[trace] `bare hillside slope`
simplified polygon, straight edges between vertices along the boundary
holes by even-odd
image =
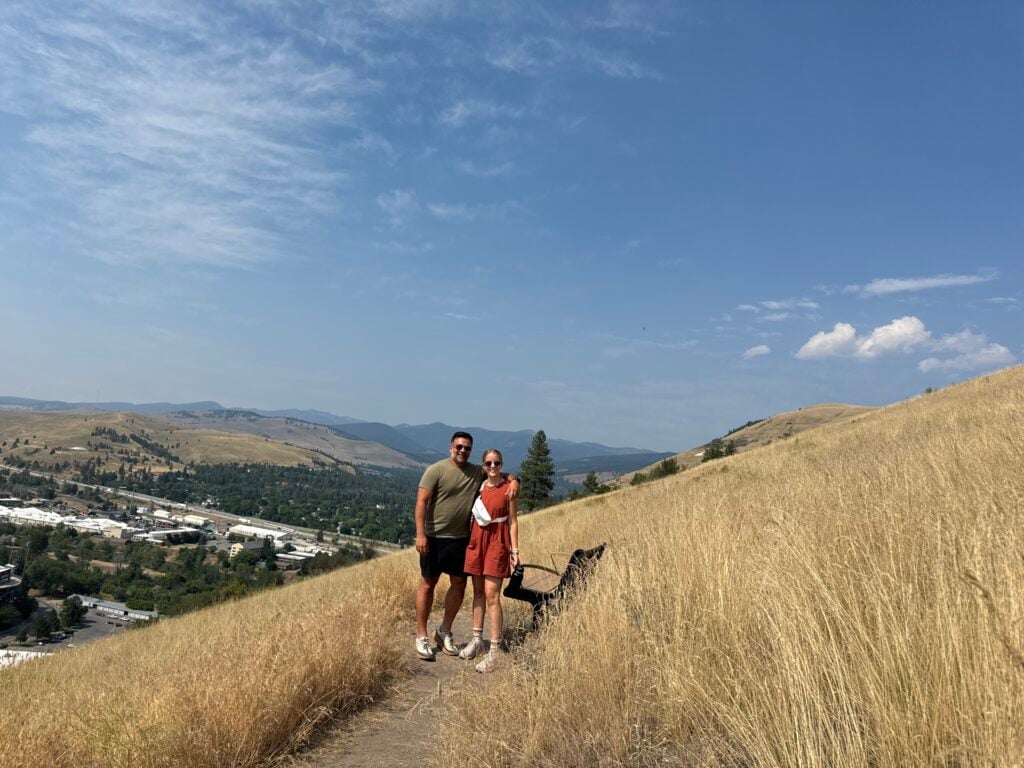
[[[874,407],[843,404],[817,404],[791,411],[779,413],[733,432],[722,439],[735,442],[737,453],[770,444],[825,425],[845,421],[878,410]],[[700,465],[705,446],[701,445],[678,454],[674,457],[682,470]],[[620,476],[613,481],[613,485],[629,484],[636,472],[630,472]],[[637,471],[646,473],[656,465],[651,465]]]

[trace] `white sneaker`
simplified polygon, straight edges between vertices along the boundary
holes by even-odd
[[[415,651],[418,658],[427,661],[435,661],[435,653],[428,637],[425,636],[416,638],[415,643]]]
[[[470,642],[459,652],[459,658],[466,660],[470,660],[480,655],[484,652],[484,645],[481,637],[475,635]]]
[[[499,653],[496,648],[492,647],[480,662],[475,667],[476,671],[482,673],[489,673],[495,671],[499,665]]]
[[[451,632],[442,633],[439,626],[434,632],[433,637],[434,642],[446,655],[453,656],[457,656],[459,652]]]

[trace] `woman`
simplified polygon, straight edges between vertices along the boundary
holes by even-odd
[[[471,524],[470,540],[466,550],[465,572],[473,578],[473,638],[459,654],[462,659],[472,659],[485,652],[482,638],[485,609],[489,617],[490,629],[490,647],[485,657],[476,666],[477,672],[491,672],[496,668],[502,633],[503,619],[500,597],[503,581],[519,563],[517,512],[517,500],[507,498],[505,484],[509,481],[502,478],[503,456],[497,449],[490,449],[483,454],[483,466],[487,476],[481,487],[479,499],[486,509],[490,520],[481,525],[475,514]]]

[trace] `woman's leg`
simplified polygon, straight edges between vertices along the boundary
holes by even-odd
[[[502,579],[497,577],[482,577],[487,610],[490,622],[491,649],[496,651],[501,641],[503,625],[503,619],[502,608],[500,599],[501,595]]]
[[[463,659],[471,659],[483,652],[483,643],[482,638],[485,607],[486,601],[485,594],[484,577],[475,575],[472,577],[473,583],[473,595],[472,618],[473,622],[472,637],[459,653],[459,657]]]
[[[472,575],[473,588],[472,617],[474,636],[479,630],[482,635],[486,601],[486,595],[485,576]]]

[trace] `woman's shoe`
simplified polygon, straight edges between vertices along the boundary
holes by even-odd
[[[484,673],[489,673],[495,671],[499,665],[499,661],[498,659],[499,653],[496,648],[492,648],[476,666],[475,668],[477,672]]]
[[[478,656],[484,652],[484,645],[482,639],[478,636],[474,636],[471,640],[459,653],[459,658],[466,660],[470,660]]]

